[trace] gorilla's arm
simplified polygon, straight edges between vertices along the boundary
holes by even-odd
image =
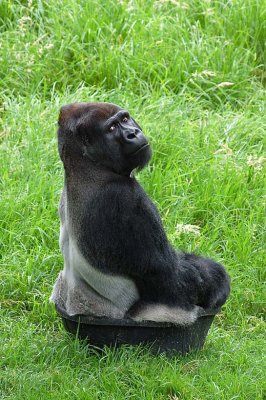
[[[177,253],[168,242],[158,211],[135,179],[127,180],[122,179],[107,184],[99,189],[93,196],[87,196],[87,201],[82,218],[82,223],[78,237],[78,244],[84,257],[95,267],[103,272],[128,276],[134,280],[139,290],[141,301],[176,305],[188,309],[195,305],[205,308],[212,308],[221,306],[225,301],[229,292],[229,280],[223,267],[213,261],[191,254]]]
[[[169,245],[157,210],[138,183],[135,180],[121,179],[114,182],[108,183],[93,194],[85,196],[87,200],[81,220],[79,244],[83,253],[94,266],[100,269],[104,272],[123,274],[137,276],[156,271],[156,266],[160,269],[162,264],[171,259],[172,251]]]

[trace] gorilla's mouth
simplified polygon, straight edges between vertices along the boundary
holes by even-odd
[[[149,143],[146,143],[143,145],[134,152],[130,154],[132,155],[135,155],[139,153],[139,152],[145,148],[150,146]]]

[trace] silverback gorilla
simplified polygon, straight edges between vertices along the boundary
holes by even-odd
[[[60,272],[52,293],[51,300],[70,315],[84,315],[115,318],[130,318],[137,320],[168,321],[185,325],[193,323],[202,309],[216,309],[223,305],[229,294],[230,289],[229,278],[222,265],[211,260],[192,254],[177,252],[168,241],[157,209],[132,174],[132,170],[143,168],[151,158],[150,146],[140,127],[126,110],[109,103],[74,103],[60,108],[58,139],[60,156],[65,169],[65,181],[59,209],[61,222],[60,235],[60,247],[64,257],[64,269]]]

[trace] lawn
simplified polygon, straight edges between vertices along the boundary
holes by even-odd
[[[0,220],[0,399],[22,400],[71,399],[228,400],[263,400],[266,395],[265,374],[266,367],[265,344],[265,227],[264,223],[265,175],[263,142],[265,138],[265,69],[266,3],[262,0],[199,1],[153,0],[82,0],[34,1],[2,0],[0,6]],[[145,348],[124,347],[118,350],[107,349],[100,355],[65,332],[49,298],[53,284],[63,264],[58,244],[59,226],[57,207],[63,183],[63,169],[57,153],[56,125],[59,107],[72,101],[111,101],[127,108],[140,124],[152,144],[153,157],[148,167],[138,174],[138,178],[159,209],[170,240],[177,248],[206,255],[224,264],[231,276],[232,292],[228,301],[214,321],[203,350],[186,356],[154,356]],[[194,230],[186,232],[186,225],[195,225]]]

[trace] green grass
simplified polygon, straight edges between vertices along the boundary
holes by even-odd
[[[0,204],[1,237],[0,243],[0,399],[129,399],[206,400],[265,399],[265,233],[263,204],[265,200],[265,170],[263,166],[263,141],[265,137],[265,31],[266,9],[263,0],[205,1],[86,1],[63,0],[53,1],[13,1],[1,0],[0,5],[0,144],[1,151]],[[56,124],[59,107],[70,101],[112,101],[127,108],[141,124],[153,146],[153,162],[137,176],[160,210],[170,240],[178,248],[207,255],[225,264],[232,278],[232,294],[223,311],[215,320],[203,350],[183,357],[152,356],[147,349],[126,347],[116,351],[107,349],[101,356],[66,333],[49,300],[52,286],[63,264],[58,244],[59,228],[57,205],[63,181],[63,170],[57,153]],[[176,224],[191,224],[200,227],[200,235],[177,232]]]

